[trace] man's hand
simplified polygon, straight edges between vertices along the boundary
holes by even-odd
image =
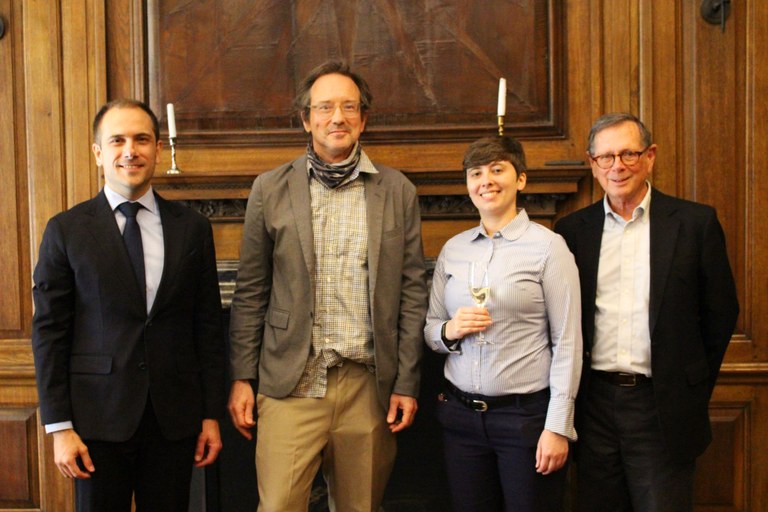
[[[53,433],[54,443],[54,461],[61,474],[67,478],[90,478],[90,473],[94,472],[95,468],[89,455],[88,449],[79,436],[73,429],[68,429],[59,431]],[[81,470],[77,463],[78,457],[88,472]]]
[[[252,436],[251,430],[256,424],[253,417],[253,411],[255,403],[254,393],[249,380],[235,380],[232,385],[228,404],[228,408],[234,425],[236,428],[246,439],[251,440]]]
[[[418,408],[417,399],[412,397],[393,393],[390,398],[390,404],[387,418],[387,422],[390,430],[394,433],[401,431],[412,425]],[[403,413],[398,421],[398,411]]]
[[[536,472],[547,475],[561,469],[565,464],[567,460],[569,447],[567,438],[559,434],[547,430],[543,430],[538,443],[536,454]]]
[[[209,419],[204,419],[202,423],[202,430],[197,439],[196,448],[194,458],[194,467],[202,467],[210,464],[215,461],[223,446],[220,433],[219,425],[217,420]]]

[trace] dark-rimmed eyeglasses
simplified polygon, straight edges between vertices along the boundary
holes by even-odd
[[[595,156],[589,155],[590,159],[597,164],[597,166],[603,169],[609,169],[614,165],[616,156],[617,158],[618,156],[623,164],[629,166],[636,164],[639,160],[642,154],[646,152],[650,147],[650,145],[640,151],[625,150],[618,154],[608,153]]]
[[[315,111],[316,115],[320,118],[324,119],[332,117],[336,110],[340,108],[342,115],[346,118],[355,118],[360,112],[360,103],[352,102],[347,102],[343,103],[322,103],[315,105],[311,105],[310,108]]]

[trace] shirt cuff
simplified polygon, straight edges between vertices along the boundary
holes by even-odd
[[[578,437],[574,427],[574,401],[570,399],[554,397],[550,398],[545,425],[545,429],[564,436],[571,441],[576,441]]]
[[[459,347],[462,339],[455,340],[451,340],[447,339],[445,335],[446,331],[447,323],[449,322],[445,321],[441,326],[441,340],[449,352],[462,353]]]
[[[60,431],[69,429],[73,429],[73,423],[70,421],[61,422],[50,424],[45,425],[45,432],[48,434]]]

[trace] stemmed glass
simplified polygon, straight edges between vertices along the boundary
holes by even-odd
[[[469,292],[475,304],[479,307],[485,307],[490,294],[490,289],[488,273],[488,266],[486,262],[482,261],[474,261],[469,263]],[[485,340],[484,331],[480,331],[478,334],[477,344],[492,344],[492,342]]]

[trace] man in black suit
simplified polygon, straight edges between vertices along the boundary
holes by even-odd
[[[46,227],[34,276],[35,311],[32,338],[42,422],[54,438],[54,457],[60,473],[75,480],[77,511],[130,511],[133,494],[139,511],[187,511],[192,467],[212,464],[221,448],[218,420],[225,411],[224,348],[220,328],[220,303],[212,231],[206,218],[180,205],[166,201],[152,191],[151,181],[161,148],[157,118],[146,104],[132,100],[117,100],[104,105],[94,119],[94,155],[107,184],[97,196],[53,217]]]
[[[578,494],[581,511],[640,511],[648,512],[693,510],[693,480],[695,461],[712,439],[707,407],[738,315],[736,291],[726,251],[724,234],[713,208],[666,195],[652,188],[648,181],[658,149],[644,125],[631,114],[607,114],[598,119],[590,131],[588,153],[594,175],[606,193],[604,199],[559,221],[554,229],[566,239],[580,270],[584,348],[584,367],[577,405]]]

